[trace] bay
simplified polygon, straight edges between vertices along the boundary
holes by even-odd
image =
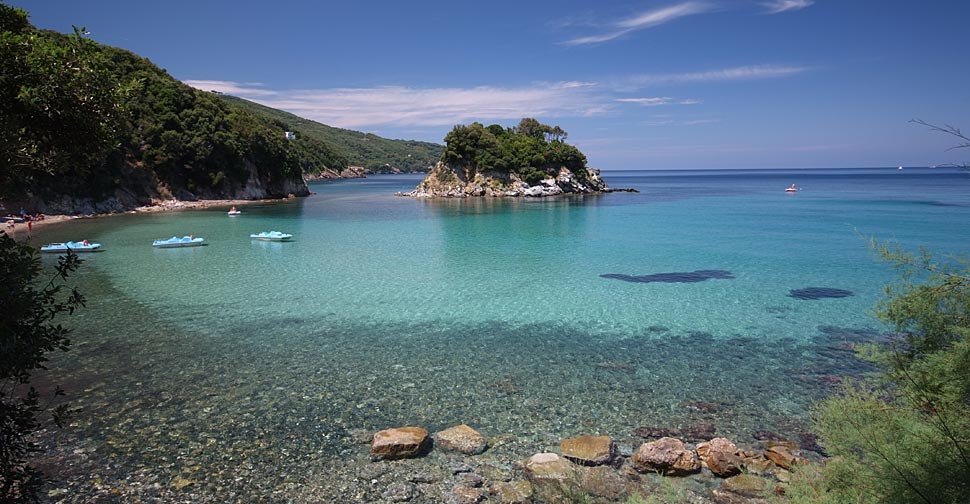
[[[868,367],[852,357],[851,344],[881,339],[887,330],[870,313],[895,273],[866,247],[865,237],[895,241],[909,250],[924,245],[939,255],[967,253],[970,236],[970,175],[957,169],[749,170],[603,173],[610,186],[635,188],[641,192],[531,200],[416,200],[392,195],[413,188],[421,177],[405,175],[311,184],[314,196],[285,202],[244,206],[240,217],[228,218],[224,209],[129,215],[77,221],[44,230],[44,241],[89,239],[103,244],[106,252],[89,255],[77,278],[90,303],[70,320],[75,347],[55,360],[55,375],[82,410],[56,447],[68,454],[78,444],[94,449],[87,462],[107,478],[167,482],[191,463],[206,473],[204,495],[249,492],[257,496],[321,471],[321,460],[366,457],[351,439],[354,430],[418,424],[433,431],[465,422],[490,436],[512,436],[493,456],[510,460],[556,446],[561,437],[602,433],[629,440],[639,426],[689,429],[700,425],[744,443],[767,430],[794,439],[807,432],[811,404]],[[151,240],[187,234],[205,237],[208,247],[153,250]],[[248,235],[268,229],[295,234],[291,243],[253,242]],[[241,459],[260,469],[244,485],[233,480]],[[845,295],[812,299],[792,294],[809,287]],[[782,190],[794,182],[802,189],[793,195]]]

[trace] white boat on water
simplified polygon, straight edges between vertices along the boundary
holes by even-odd
[[[241,214],[242,212],[238,210],[231,210],[227,212],[228,216],[232,217],[233,216],[237,216]]]
[[[898,168],[898,170],[902,170],[904,169],[903,166],[900,165]]]
[[[161,240],[157,240],[153,241],[152,246],[158,248],[174,248],[200,246],[203,245],[204,239],[200,237],[198,238],[191,236],[184,236],[180,238],[173,236],[172,238]]]
[[[64,253],[69,250],[76,253],[83,252],[94,252],[99,250],[102,244],[98,243],[90,243],[86,240],[79,242],[75,242],[71,241],[62,243],[60,242],[47,244],[41,247],[40,251],[44,253]]]
[[[291,239],[293,235],[276,231],[270,231],[268,232],[264,231],[259,233],[249,235],[254,240],[265,241],[286,241]]]

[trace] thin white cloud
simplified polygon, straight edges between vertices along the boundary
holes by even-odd
[[[208,91],[217,91],[247,99],[329,125],[346,128],[373,128],[379,126],[446,126],[473,121],[507,120],[530,116],[540,117],[583,116],[601,115],[610,112],[608,100],[592,92],[595,87],[591,83],[573,82],[535,84],[531,87],[507,88],[483,86],[471,88],[415,88],[399,86],[297,90],[270,90],[260,86],[249,86],[240,83],[210,80],[186,80],[186,84]]]
[[[710,82],[760,79],[785,77],[805,72],[809,68],[796,66],[760,65],[754,65],[707,71],[670,74],[650,74],[634,76],[619,85],[622,87],[631,85],[638,86],[662,85],[704,82]]]
[[[682,125],[698,125],[715,123],[720,122],[720,119],[714,118],[707,118],[705,119],[695,119],[682,121]]]
[[[701,103],[701,101],[696,99],[677,99],[669,97],[642,97],[640,98],[619,98],[614,101],[625,103],[632,103],[644,106],[680,105],[692,105]]]
[[[788,11],[799,10],[806,8],[814,4],[814,0],[774,0],[774,1],[762,3],[762,4],[767,10],[767,14],[775,14]]]
[[[264,87],[259,83],[238,83],[226,81],[212,80],[185,80],[184,83],[190,86],[207,91],[215,91],[228,94],[237,95],[244,93],[248,96],[271,96],[277,93],[274,91],[260,88]]]
[[[632,32],[661,25],[683,17],[714,11],[713,5],[705,2],[689,1],[644,12],[628,18],[611,23],[611,30],[604,33],[570,39],[562,43],[566,45],[586,45],[602,43],[615,39]]]
[[[676,120],[672,118],[657,118],[648,120],[642,123],[646,126],[656,127],[661,126],[692,126],[716,123],[720,122],[720,119],[714,118],[686,119],[688,120]]]

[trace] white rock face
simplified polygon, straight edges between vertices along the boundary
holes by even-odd
[[[585,183],[581,183],[574,173],[563,166],[555,177],[551,176],[534,185],[530,185],[513,173],[485,172],[475,173],[470,179],[465,176],[466,170],[462,167],[452,167],[439,162],[415,190],[397,195],[420,198],[434,198],[438,197],[453,198],[476,197],[547,197],[570,193],[592,193],[611,192],[602,179],[598,170],[587,169]]]

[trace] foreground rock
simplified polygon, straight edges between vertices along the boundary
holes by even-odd
[[[561,442],[561,448],[563,456],[572,461],[578,464],[588,466],[595,466],[608,464],[612,461],[614,454],[614,449],[612,439],[608,436],[582,436],[576,438],[566,439]]]
[[[483,453],[487,447],[487,439],[481,434],[467,425],[463,424],[438,432],[434,437],[436,446],[446,450],[457,451],[467,455],[475,455]]]
[[[791,452],[787,447],[780,445],[776,445],[767,449],[764,454],[766,458],[767,458],[780,467],[787,470],[791,470],[794,465],[798,463],[798,459]]]
[[[740,473],[742,465],[742,454],[736,445],[729,440],[722,438],[715,438],[708,442],[701,443],[697,445],[697,451],[698,455],[711,472],[717,476],[726,478]]]
[[[371,456],[376,460],[392,460],[417,457],[425,454],[431,448],[431,442],[428,431],[419,427],[400,427],[379,431],[374,436],[371,449]]]
[[[696,455],[692,450],[688,450],[682,441],[674,438],[665,437],[653,442],[644,443],[634,455],[631,460],[635,468],[641,472],[655,472],[671,476],[685,476],[699,471],[701,467]]]
[[[528,478],[534,482],[539,481],[558,481],[562,482],[572,479],[575,473],[575,468],[570,462],[556,454],[552,453],[541,453],[531,456],[525,463],[525,472]]]

